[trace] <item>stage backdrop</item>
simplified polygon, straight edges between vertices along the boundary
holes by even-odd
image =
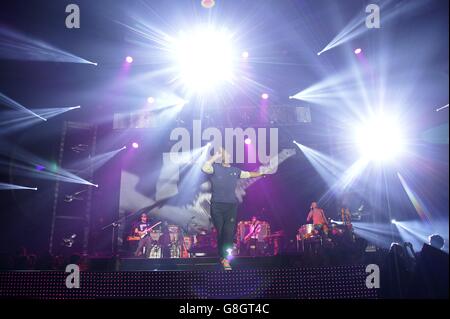
[[[210,202],[211,196],[208,176],[201,171],[201,165],[210,156],[205,148],[193,150],[189,153],[181,153],[187,156],[177,163],[170,159],[171,147],[176,143],[169,140],[170,132],[158,130],[128,130],[120,134],[123,141],[137,141],[139,148],[128,148],[121,158],[121,165],[119,217],[121,220],[119,234],[119,244],[123,244],[123,240],[131,231],[131,224],[137,220],[142,212],[147,213],[151,220],[155,222],[162,220],[180,227],[185,234],[195,234],[201,232],[209,232],[212,228],[212,223],[210,217]],[[289,175],[289,169],[286,171],[290,161],[299,161],[298,153],[293,146],[291,136],[281,133],[278,139],[278,144],[271,161],[262,164],[259,160],[255,163],[234,164],[244,170],[255,170],[262,165],[267,167],[272,165],[279,164],[275,175],[270,175],[266,178],[260,178],[248,180],[241,180],[236,190],[237,195],[243,203],[240,207],[240,213],[237,220],[249,219],[252,214],[258,214],[264,212],[261,218],[274,223],[271,227],[275,230],[284,227],[276,223],[284,218],[279,206],[289,207],[289,202],[292,198],[292,193],[289,200],[278,194],[285,191],[279,189],[277,179],[284,175]],[[246,146],[245,158],[247,161],[249,150],[256,146]],[[278,214],[275,219],[269,216],[272,210],[276,210]],[[267,149],[267,154],[272,153]],[[303,158],[300,163],[304,164]],[[291,215],[292,210],[288,209]]]

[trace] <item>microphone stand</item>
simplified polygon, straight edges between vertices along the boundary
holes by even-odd
[[[116,220],[109,224],[101,228],[102,231],[112,227],[112,233],[111,244],[112,244],[111,248],[112,252],[112,256],[118,257],[117,256],[117,241],[118,229],[123,221],[128,217],[126,216],[125,216],[121,218],[117,220]]]

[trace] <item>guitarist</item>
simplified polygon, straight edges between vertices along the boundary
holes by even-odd
[[[221,265],[222,264],[224,270],[231,270],[230,264],[227,258],[228,256],[227,250],[232,248],[236,225],[238,201],[235,191],[239,179],[257,177],[263,175],[261,172],[252,172],[244,171],[236,167],[230,166],[231,156],[225,149],[221,148],[216,154],[203,164],[202,171],[210,176],[210,180],[212,188],[211,207],[211,215],[212,221],[217,231],[217,241]]]
[[[253,256],[259,254],[261,251],[260,247],[258,247],[258,238],[262,228],[261,224],[258,220],[256,216],[252,216],[251,222],[249,226],[249,230],[248,234],[244,237],[244,242],[246,246],[247,254]]]
[[[148,217],[146,213],[142,213],[140,216],[139,221],[134,224],[133,227],[133,234],[136,236],[140,236],[140,237],[145,234],[145,230],[151,226],[151,225],[148,220]],[[151,238],[147,233],[146,235],[142,237],[139,241],[138,246],[135,252],[135,256],[142,256],[144,246],[146,249],[146,253],[150,247],[151,242]]]

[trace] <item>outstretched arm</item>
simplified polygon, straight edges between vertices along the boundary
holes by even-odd
[[[222,156],[221,153],[217,152],[217,153],[204,163],[202,167],[202,171],[207,174],[213,174],[214,172],[214,170],[212,164],[218,159]]]
[[[257,172],[241,171],[240,176],[240,178],[244,179],[245,178],[252,178],[261,176],[265,175],[263,173]]]

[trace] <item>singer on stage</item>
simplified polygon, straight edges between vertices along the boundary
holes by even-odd
[[[221,148],[217,153],[204,163],[202,167],[203,172],[210,175],[210,180],[212,189],[211,206],[211,215],[212,221],[217,231],[217,241],[220,260],[222,265],[225,270],[232,270],[227,258],[228,254],[227,250],[232,248],[236,225],[238,201],[235,191],[239,178],[250,178],[264,175],[259,172],[252,172],[244,171],[236,167],[230,166],[230,155],[225,149]],[[220,160],[220,164],[215,162]]]

